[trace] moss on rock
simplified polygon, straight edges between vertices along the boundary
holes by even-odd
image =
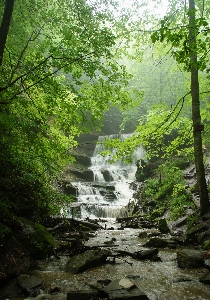
[[[45,227],[40,224],[32,222],[22,218],[19,219],[22,229],[22,231],[18,234],[18,238],[32,257],[42,259],[42,258],[46,258],[53,250],[54,246],[54,240],[51,234],[47,231]]]

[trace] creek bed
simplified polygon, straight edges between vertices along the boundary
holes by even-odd
[[[63,256],[59,259],[54,258],[52,261],[40,263],[40,270],[33,271],[32,274],[44,280],[45,284],[44,289],[47,290],[53,283],[61,288],[61,294],[49,298],[54,299],[62,300],[66,299],[66,293],[70,290],[80,290],[89,288],[89,284],[93,284],[100,279],[121,279],[127,277],[134,283],[147,295],[150,300],[187,300],[191,299],[202,300],[210,300],[210,285],[205,285],[199,282],[199,278],[207,271],[205,268],[193,269],[181,269],[177,267],[176,258],[176,250],[166,249],[159,249],[159,256],[162,262],[155,262],[148,260],[136,260],[128,256],[121,257],[117,258],[115,264],[109,263],[96,267],[90,269],[84,272],[75,275],[67,273],[62,270],[66,263],[69,257]],[[139,229],[126,228],[120,231],[117,227],[121,225],[113,222],[108,224],[107,229],[111,226],[114,230],[98,230],[86,243],[87,246],[101,245],[108,241],[112,241],[113,245],[109,249],[120,248],[118,249],[132,252],[141,250],[142,245],[149,239],[143,239],[138,237],[139,233],[143,230]],[[25,298],[12,298],[14,300],[27,299]]]

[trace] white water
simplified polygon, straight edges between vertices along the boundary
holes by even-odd
[[[117,160],[114,164],[109,164],[110,156],[106,157],[101,156],[100,153],[104,150],[102,142],[109,136],[100,136],[91,160],[91,165],[89,169],[94,173],[94,182],[76,182],[72,183],[77,189],[77,200],[80,205],[80,218],[115,218],[120,216],[124,216],[125,209],[123,209],[129,202],[132,198],[133,191],[130,187],[131,182],[135,181],[136,161],[143,158],[145,153],[142,148],[137,148],[133,155],[133,163],[127,164]],[[118,137],[122,140],[130,135],[113,135],[108,138],[114,138]]]

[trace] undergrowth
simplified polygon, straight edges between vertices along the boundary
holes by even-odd
[[[182,170],[181,170],[172,163],[166,163],[163,164],[158,167],[156,173],[155,178],[148,179],[144,185],[142,190],[141,197],[144,203],[144,206],[146,206],[148,202],[153,202],[153,208],[150,212],[150,218],[155,219],[162,216],[166,211],[170,210],[170,219],[174,220],[182,216],[185,211],[186,207],[194,207],[194,205],[190,191],[186,188],[186,184],[184,179]]]

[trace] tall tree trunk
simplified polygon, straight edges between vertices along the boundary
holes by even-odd
[[[198,72],[197,61],[196,38],[195,13],[195,0],[189,0],[189,41],[190,49],[191,57],[190,55],[191,75],[191,85],[192,107],[193,133],[194,141],[194,155],[196,171],[197,183],[199,188],[200,202],[200,214],[203,215],[210,210],[210,204],[205,176],[204,164],[203,160],[202,139],[201,133],[202,131],[200,111],[199,86]]]
[[[13,11],[14,5],[15,0],[6,0],[5,3],[4,13],[3,16],[0,29],[0,65],[2,65],[3,57],[4,52],[7,38],[10,25],[12,15]]]

